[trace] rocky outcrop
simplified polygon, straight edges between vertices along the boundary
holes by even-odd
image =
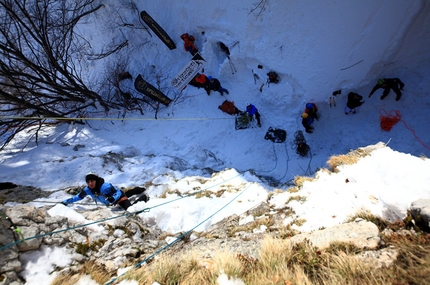
[[[333,242],[341,242],[351,244],[360,249],[377,249],[380,245],[380,235],[377,226],[371,222],[360,219],[356,219],[354,222],[342,224],[326,229],[316,231],[309,233],[300,234],[293,236],[290,240],[294,243],[302,242],[307,239],[312,245],[320,249],[328,248]]]
[[[412,203],[410,208],[410,212],[415,222],[418,226],[423,228],[427,231],[429,231],[430,227],[430,199],[422,199],[415,201]]]
[[[78,270],[84,261],[93,261],[113,272],[126,265],[137,263],[166,247],[167,243],[163,238],[169,235],[163,232],[155,226],[148,226],[137,216],[125,216],[106,208],[101,208],[79,212],[89,221],[101,221],[95,226],[79,227],[65,217],[49,215],[50,207],[37,208],[27,205],[19,205],[12,207],[1,207],[0,232],[0,245],[2,249],[0,256],[0,284],[24,284],[19,278],[19,272],[23,270],[19,257],[20,252],[38,250],[42,245],[51,246],[61,246],[70,253],[73,261],[63,270],[68,272]],[[222,250],[258,258],[260,243],[267,234],[293,243],[308,242],[318,248],[325,249],[333,243],[347,243],[363,250],[357,257],[377,267],[388,266],[397,258],[396,248],[381,246],[380,232],[375,224],[362,219],[309,233],[281,235],[279,230],[284,227],[278,213],[265,203],[240,216],[233,215],[212,226],[206,233],[199,233],[199,237],[191,234],[183,236],[178,232],[177,237],[181,239],[168,248],[173,254],[191,250],[196,253],[204,260],[211,260],[216,252]],[[415,216],[428,224],[429,212],[429,200],[420,200],[413,203],[410,210]],[[261,225],[253,227],[251,223],[265,219],[271,221],[268,227]],[[64,207],[62,204],[54,207]],[[21,241],[24,236],[25,242]]]
[[[47,197],[52,193],[47,191],[43,191],[42,189],[29,186],[16,185],[12,183],[8,182],[3,182],[0,191],[0,204],[3,204],[7,202],[17,202],[24,203],[29,202],[42,197]]]
[[[14,233],[11,228],[12,224],[6,216],[2,215],[0,219],[0,245],[2,248],[0,255],[0,284],[10,284],[14,281],[19,280],[17,274],[22,270],[22,266],[19,260],[19,256],[18,247],[14,244],[15,240]],[[3,209],[0,210],[3,214]]]
[[[6,207],[1,210],[4,214],[0,223],[0,236],[1,246],[5,246],[0,256],[0,284],[23,284],[18,277],[19,273],[22,269],[22,265],[19,259],[19,252],[37,250],[43,245],[53,246],[51,245],[66,246],[72,257],[72,262],[66,270],[78,269],[83,262],[92,260],[109,270],[114,271],[131,262],[136,262],[136,258],[148,256],[167,243],[158,237],[163,233],[156,226],[150,227],[141,222],[140,218],[123,216],[116,219],[108,219],[115,216],[114,212],[106,208],[82,213],[87,219],[92,221],[107,220],[99,224],[100,230],[92,230],[91,226],[71,229],[77,225],[64,217],[51,217],[48,213],[49,208],[37,208],[27,205],[18,205],[13,207]],[[19,230],[20,234],[11,229],[12,225]],[[25,241],[21,241],[22,237],[25,237]],[[64,207],[62,204],[56,207]]]

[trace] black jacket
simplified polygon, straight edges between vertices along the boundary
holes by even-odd
[[[347,107],[350,109],[353,109],[362,105],[365,102],[361,102],[363,98],[364,97],[356,93],[352,92],[351,91],[348,95]]]
[[[372,90],[369,95],[370,96],[377,90],[381,88],[388,90],[391,89],[396,90],[401,89],[404,87],[404,83],[398,78],[384,78],[386,85],[384,86],[377,84],[376,84]]]
[[[214,78],[213,77],[211,81],[210,79],[210,89],[216,91],[221,87],[220,81],[218,79]]]

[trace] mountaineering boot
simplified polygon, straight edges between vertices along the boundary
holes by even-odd
[[[144,193],[142,192],[146,191],[146,188],[139,186],[134,188],[136,189],[135,190],[137,194]]]
[[[398,101],[400,100],[401,96],[402,95],[397,95],[395,100]]]
[[[143,193],[133,204],[133,205],[141,201],[144,201],[145,203],[149,201],[150,199],[149,195],[148,195],[145,193]]]
[[[379,98],[382,100],[389,94],[385,95],[383,95]]]

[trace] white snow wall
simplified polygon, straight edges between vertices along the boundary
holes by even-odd
[[[285,96],[293,96],[302,100],[310,99],[326,101],[328,96],[336,89],[356,89],[365,85],[373,86],[379,76],[400,76],[395,72],[406,67],[413,69],[415,65],[423,64],[419,59],[424,49],[428,49],[428,45],[420,44],[424,39],[415,36],[419,30],[428,29],[428,2],[424,1],[390,0],[356,0],[352,1],[336,0],[315,1],[311,0],[279,0],[251,1],[245,0],[191,1],[166,1],[141,1],[137,3],[138,8],[149,12],[177,42],[178,49],[182,52],[182,43],[178,35],[188,31],[197,37],[197,44],[208,62],[208,72],[215,76],[223,77],[232,76],[227,62],[211,61],[217,54],[214,47],[219,40],[229,44],[240,41],[231,51],[233,59],[239,72],[231,82],[254,84],[251,71],[261,64],[266,69],[276,70],[281,76],[285,85]],[[180,62],[177,69],[172,68],[172,76],[184,63]],[[257,8],[256,3],[265,4],[263,9]],[[417,46],[410,50],[410,44]],[[427,30],[426,42],[429,37]]]

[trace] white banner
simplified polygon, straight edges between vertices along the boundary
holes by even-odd
[[[192,80],[199,71],[200,69],[204,64],[204,60],[199,53],[196,53],[186,66],[180,71],[178,75],[174,77],[171,81],[171,85],[176,88],[176,89],[181,90]]]

